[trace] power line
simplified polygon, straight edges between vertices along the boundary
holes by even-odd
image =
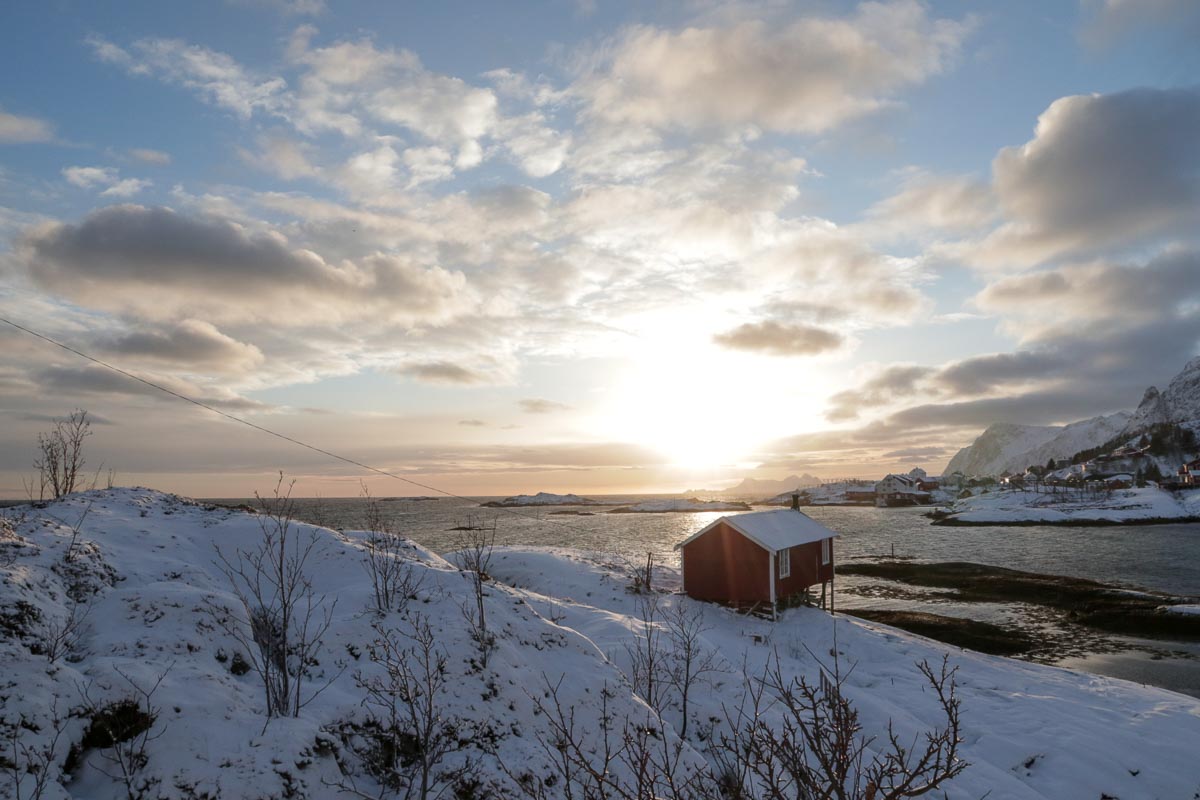
[[[106,368],[168,395],[214,413],[232,421],[309,450],[377,474],[399,480],[415,486],[453,498],[476,503],[476,499],[456,494],[355,460],[307,443],[257,424],[129,372],[123,369],[72,347],[64,343],[0,316],[0,321],[18,330],[42,340],[102,367]],[[559,520],[551,520],[517,511],[508,507],[499,506],[495,509],[520,517],[579,531],[584,529]]]

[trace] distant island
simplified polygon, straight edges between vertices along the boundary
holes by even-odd
[[[607,513],[672,513],[681,512],[686,513],[724,511],[751,511],[751,506],[744,502],[732,501],[705,501],[694,498],[676,499],[652,500],[613,509]]]
[[[555,494],[544,492],[540,492],[534,495],[519,495],[506,498],[502,500],[485,502],[480,506],[493,508],[508,507],[541,506],[566,506],[570,505],[583,506],[601,505],[599,502],[573,494]]]

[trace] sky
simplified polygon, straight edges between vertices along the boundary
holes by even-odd
[[[1135,407],[1147,385],[1163,385],[1198,351],[1200,312],[1200,5],[1190,0],[1095,0],[1043,2],[560,2],[406,4],[325,0],[228,0],[110,3],[13,0],[0,16],[0,316],[229,414],[439,489],[463,494],[679,492],[726,487],[745,477],[874,477],[918,465],[935,474],[990,423],[1058,424]],[[0,497],[23,497],[40,432],[77,407],[93,416],[87,470],[191,496],[232,497],[269,489],[281,469],[304,495],[355,496],[364,477],[377,496],[430,493],[293,446],[187,404],[0,323]]]

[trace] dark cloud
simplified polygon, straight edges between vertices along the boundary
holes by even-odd
[[[559,402],[537,398],[527,398],[519,400],[519,406],[524,412],[532,414],[543,414],[556,412],[570,410],[571,406]]]
[[[1068,96],[1053,102],[1039,119],[1035,137],[1024,145],[1002,149],[993,164],[995,190],[1010,221],[984,240],[978,258],[988,265],[1031,265],[1068,251],[1094,252],[1111,247],[1126,247],[1158,234],[1195,235],[1200,198],[1200,89],[1157,89],[1141,88],[1112,94]]]
[[[109,340],[103,347],[109,352],[120,355],[148,358],[166,362],[182,367],[199,365],[220,370],[236,370],[251,369],[262,362],[264,356],[257,347],[236,340],[220,332],[214,325],[198,320],[185,320],[177,325],[143,329],[130,332]]]
[[[154,317],[194,314],[209,319],[267,319],[287,325],[311,324],[315,318],[328,321],[370,313],[383,320],[430,319],[442,317],[463,303],[464,276],[435,267],[426,269],[391,255],[373,254],[355,263],[331,264],[312,251],[292,247],[281,234],[254,231],[217,217],[185,215],[165,208],[118,205],[94,211],[78,224],[58,223],[34,229],[22,242],[28,274],[41,286],[76,301],[106,310],[133,311]]]
[[[915,365],[893,365],[883,369],[880,373],[867,380],[858,388],[837,393],[830,398],[830,408],[825,415],[830,421],[839,422],[857,418],[863,410],[886,405],[914,394],[921,380],[934,372],[934,368]]]
[[[396,370],[399,374],[407,376],[423,382],[437,384],[470,386],[488,382],[488,377],[482,373],[476,372],[454,363],[446,361],[434,361],[407,365]]]
[[[842,334],[814,326],[782,323],[771,320],[758,323],[746,323],[726,332],[715,335],[713,339],[718,344],[731,349],[764,353],[777,356],[792,356],[813,355],[836,349],[844,343],[845,338]]]
[[[154,388],[119,373],[100,367],[72,367],[52,366],[36,370],[33,375],[35,382],[45,391],[64,394],[68,396],[89,395],[144,396],[175,403],[181,402]],[[155,382],[178,393],[211,406],[231,411],[259,411],[271,409],[269,405],[228,392],[211,393],[185,382],[173,379],[156,378]]]

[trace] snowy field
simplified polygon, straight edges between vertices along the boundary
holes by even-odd
[[[390,613],[378,614],[364,567],[366,535],[297,525],[293,542],[314,542],[305,573],[311,581],[317,621],[329,614],[330,628],[313,646],[300,687],[300,713],[268,719],[261,676],[233,667],[253,657],[243,606],[220,567],[217,548],[236,563],[236,549],[252,550],[261,538],[260,518],[144,490],[120,489],[77,495],[41,510],[6,509],[11,524],[0,525],[2,709],[8,744],[15,743],[23,798],[32,795],[35,774],[20,771],[28,764],[47,764],[44,798],[124,798],[128,784],[148,798],[393,796],[373,776],[363,744],[380,712],[366,688],[390,677],[383,662],[370,656],[385,637],[406,651],[416,651],[414,621],[430,633],[439,679],[433,693],[446,753],[434,773],[479,797],[522,797],[534,783],[549,797],[567,797],[553,767],[555,732],[548,691],[555,687],[560,709],[573,711],[576,734],[587,747],[601,744],[601,709],[620,726],[627,719],[677,756],[680,774],[702,774],[718,762],[730,711],[744,702],[747,679],[775,659],[782,675],[814,680],[836,655],[866,734],[882,736],[889,722],[906,743],[943,722],[942,712],[916,663],[950,658],[961,702],[961,757],[971,765],[944,788],[951,798],[1193,798],[1200,789],[1200,700],[1131,683],[962,651],[886,627],[806,609],[789,610],[774,624],[672,594],[679,576],[668,568],[653,576],[660,621],[676,610],[698,614],[705,628],[698,642],[717,668],[698,679],[685,722],[679,697],[668,689],[655,712],[632,690],[630,650],[644,645],[641,613],[647,596],[629,593],[630,566],[571,550],[499,547],[492,557],[483,605],[494,646],[483,650],[467,623],[474,601],[470,576],[439,556],[411,544],[396,551],[410,566],[411,597]],[[145,693],[153,724],[133,740],[142,744],[127,782],[112,746],[96,736],[96,708]],[[778,707],[764,710],[768,725],[781,719]],[[11,771],[0,786],[15,797]]]
[[[1135,523],[1151,521],[1185,521],[1200,518],[1200,492],[1170,492],[1153,487],[1116,490],[1103,496],[1080,499],[1074,491],[994,491],[959,500],[950,506],[949,523],[1001,525],[1008,524],[1042,524]]]

